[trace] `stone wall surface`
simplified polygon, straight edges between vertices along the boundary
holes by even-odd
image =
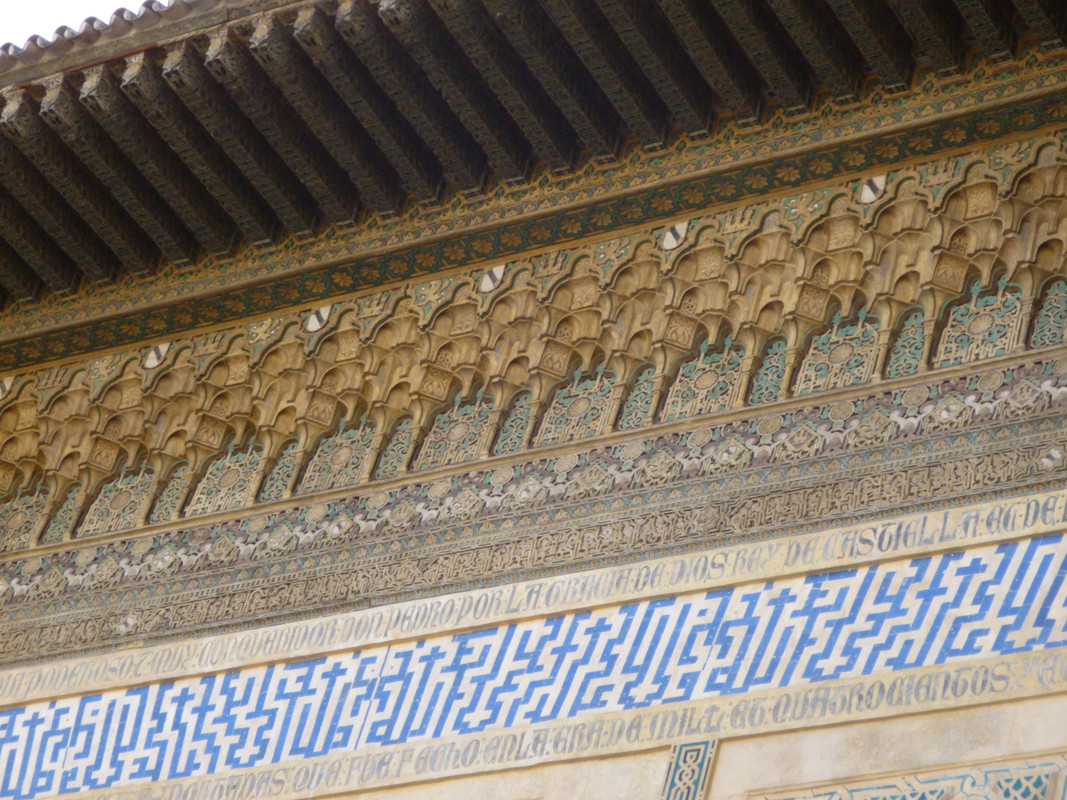
[[[203,281],[229,293],[176,301],[161,314],[109,318],[94,303],[132,314],[137,304],[116,288],[41,309],[67,325],[60,334],[25,332],[22,320],[0,319],[0,334],[27,335],[1,350],[0,427],[0,800],[85,795],[85,800],[236,800],[329,797],[720,800],[1064,800],[1067,783],[1067,144],[1056,57],[1002,76],[1000,90],[1023,100],[971,115],[942,104],[920,124],[911,94],[886,132],[863,130],[873,105],[826,150],[797,135],[799,155],[724,172],[728,155],[672,151],[636,157],[627,194],[607,170],[575,184],[574,215],[516,196],[523,213],[487,231],[397,229],[401,257],[371,253],[360,286],[340,280],[358,269],[318,241],[313,264],[293,278],[292,249],[261,258],[290,259],[273,287],[230,284],[236,263]],[[402,265],[434,250],[452,264],[429,275]],[[1005,100],[978,75],[971,103]],[[763,131],[743,156],[759,160]]]

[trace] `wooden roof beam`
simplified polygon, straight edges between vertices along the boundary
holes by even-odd
[[[488,168],[486,156],[472,136],[463,126],[453,111],[420,71],[409,55],[389,32],[378,16],[366,6],[364,0],[341,0],[335,19],[337,29],[354,54],[414,128],[439,161],[447,180],[459,188],[481,187]]]
[[[912,45],[907,32],[881,0],[826,0],[871,69],[882,81],[886,88],[893,91],[901,90],[907,86],[914,68],[914,63],[911,55]]]
[[[245,49],[244,44],[230,31],[223,29],[211,36],[203,59],[207,70],[225,90],[273,151],[309,193],[318,207],[329,218],[341,224],[349,224],[359,217],[361,205],[356,187],[308,129],[304,121],[281,98],[267,76]],[[267,152],[261,159],[264,163],[272,159]]]
[[[751,66],[747,56],[704,0],[657,0],[689,56],[709,81],[718,98],[721,110],[731,114],[738,122],[749,123],[756,121],[761,114],[763,85],[760,77]]]
[[[541,0],[542,5],[574,51],[615,108],[626,130],[625,136],[631,136],[652,145],[665,143],[667,136],[668,109],[637,65],[629,55],[608,21],[594,4],[585,0]]]
[[[40,279],[26,263],[16,250],[0,237],[0,284],[8,296],[22,302],[32,302],[37,296],[42,284]]]
[[[695,68],[659,8],[650,0],[598,0],[601,9],[610,20],[618,36],[635,56],[638,65],[667,107],[676,124],[689,132],[704,132],[713,127],[714,112],[712,93],[706,80]]]
[[[366,68],[354,55],[324,12],[313,5],[300,10],[293,27],[294,39],[318,70],[326,79],[396,172],[405,192],[437,199],[443,191],[445,180],[440,163],[399,111],[391,98],[387,96],[375,82]]]
[[[527,0],[482,0],[497,24],[537,80],[546,90],[584,144],[597,155],[616,155],[619,146],[621,120],[609,101],[540,6]]]
[[[96,235],[90,226],[73,211],[64,199],[44,177],[34,168],[26,157],[6,136],[0,137],[0,182],[24,207],[30,215],[67,255],[77,268],[95,282],[104,283],[110,282],[119,269],[118,259]],[[65,283],[52,276],[41,275],[51,287]]]
[[[171,263],[186,264],[194,260],[199,249],[198,243],[148,181],[127,159],[116,144],[101,129],[90,114],[78,101],[66,78],[52,82],[40,106],[41,117],[75,154],[99,179]]]
[[[96,248],[103,260],[92,260],[78,265],[96,282],[108,282],[123,265],[133,274],[142,275],[152,272],[159,265],[160,253],[152,241],[134,223],[93,174],[76,159],[57,136],[40,118],[36,102],[23,91],[5,92],[5,106],[0,119],[0,131],[20,149],[110,251],[111,256]]]
[[[856,96],[864,78],[862,62],[832,26],[831,19],[812,5],[811,0],[768,0],[770,7],[817,76],[821,86],[837,96]]]
[[[1067,16],[1067,7],[1062,0],[1011,0],[1027,25],[1035,32],[1041,32],[1043,42],[1059,44],[1064,44],[1064,23]]]
[[[438,22],[416,3],[394,0],[384,0],[378,7],[379,16],[408,52],[430,81],[474,137],[486,155],[491,169],[505,179],[517,179],[525,177],[533,163],[532,149],[519,127],[489,90],[480,76],[454,41],[441,30]]]
[[[162,79],[157,70],[141,53],[128,59],[121,83],[122,97],[129,100],[139,113],[130,115],[115,93],[109,75],[104,71],[97,73],[97,82],[87,80],[82,90],[83,100],[123,149],[165,195],[208,251],[222,255],[235,253],[242,233],[256,246],[267,246],[273,242],[278,223],[266,202],[254,191]],[[190,184],[171,154],[176,154],[196,178]],[[210,192],[209,200],[200,204],[197,180]],[[150,126],[148,132],[142,131],[141,114]]]
[[[190,42],[180,42],[169,47],[162,69],[163,78],[228,157],[247,178],[294,236],[311,238],[318,227],[320,212],[310,193],[297,179],[277,153],[272,150],[260,132],[243,116],[235,111],[226,94],[210,75]]]
[[[308,123],[333,159],[357,187],[365,204],[383,213],[399,212],[407,202],[407,193],[402,187],[398,174],[354,116],[341,104],[330,86],[293,41],[289,31],[275,17],[260,20],[249,41],[249,48],[253,56],[301,117]]]
[[[786,110],[798,110],[807,108],[814,95],[814,88],[808,74],[808,66],[799,55],[794,45],[781,35],[763,9],[749,0],[712,0],[712,5]]]
[[[1015,34],[1012,22],[1012,13],[1002,0],[952,0],[980,47],[996,60],[1005,60],[1011,57],[1012,50],[1015,44]]]
[[[478,70],[493,93],[526,135],[538,156],[552,169],[565,169],[575,162],[580,151],[577,135],[566,119],[512,48],[507,39],[489,18],[481,5],[470,0],[429,0],[431,6]]]
[[[963,68],[967,47],[962,34],[963,24],[952,5],[944,0],[889,0],[903,23],[935,68],[943,72],[954,73]]]
[[[63,294],[72,291],[77,285],[79,273],[73,262],[56,243],[20,205],[4,189],[0,188],[0,236],[21,258],[51,291]],[[5,150],[11,146],[4,143],[0,150]],[[8,277],[14,282],[18,278]]]

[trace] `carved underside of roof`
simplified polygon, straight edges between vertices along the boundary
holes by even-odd
[[[1067,154],[1061,137],[1048,136],[922,165],[880,177],[699,217],[670,227],[386,289],[325,306],[8,377],[0,383],[0,489],[9,497],[0,514],[9,516],[33,498],[36,515],[16,532],[0,533],[0,551],[19,550],[273,501],[577,441],[712,414],[735,414],[832,390],[847,390],[1063,344],[1067,302],[1063,233],[1067,220]],[[242,463],[242,493],[206,499],[228,458]],[[116,515],[97,507],[130,481],[138,482],[137,503]],[[352,455],[327,463],[332,449]]]
[[[59,35],[52,45],[40,39],[0,52],[0,80],[5,81],[0,118],[0,284],[9,300],[31,301],[43,292],[72,293],[84,280],[99,285],[253,247],[262,249],[391,217],[506,183],[522,183],[620,157],[632,146],[660,147],[681,135],[714,137],[731,126],[806,119],[830,100],[867,102],[876,94],[905,90],[917,74],[962,75],[978,65],[1007,64],[1020,49],[1063,45],[1063,4],[1049,0],[510,0],[347,0],[293,4],[250,16],[248,3],[182,0],[163,10],[153,8]],[[163,45],[144,38],[154,29]]]
[[[335,302],[0,377],[0,662],[274,621],[326,607],[349,608],[722,543],[777,535],[850,519],[1062,482],[1067,475],[1067,264],[1067,134],[1062,130],[782,197],[499,264],[392,285]]]

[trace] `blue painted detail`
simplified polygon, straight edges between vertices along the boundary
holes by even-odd
[[[810,684],[1067,645],[1067,539],[1057,535],[942,554],[532,620],[322,657],[0,710],[0,798],[18,800],[312,758],[331,753],[753,691]]]

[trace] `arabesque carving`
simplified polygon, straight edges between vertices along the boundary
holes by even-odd
[[[671,229],[669,250],[660,231],[652,230],[390,288],[322,307],[5,377],[0,406],[0,515],[8,518],[0,549],[10,551],[271,502],[456,466],[466,460],[564,446],[589,438],[718,413],[739,413],[818,392],[841,391],[906,378],[1062,344],[1064,322],[1067,155],[1061,136],[1043,136],[896,170],[873,201],[863,200],[859,181],[707,214]],[[920,427],[925,431],[960,429],[959,406],[946,400]],[[774,461],[799,457],[813,447],[813,428],[776,445]],[[726,442],[703,470],[710,474],[751,457]]]

